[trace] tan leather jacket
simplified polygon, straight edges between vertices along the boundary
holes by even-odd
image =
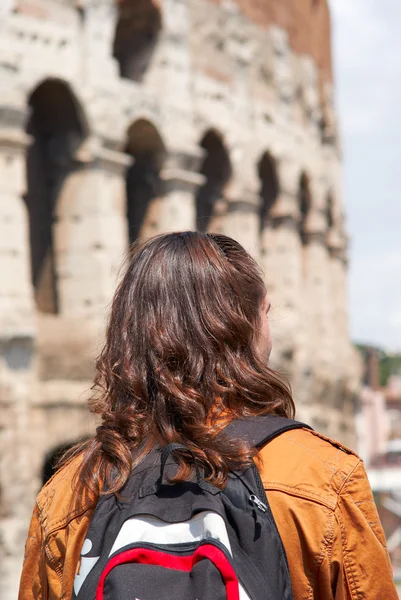
[[[260,454],[261,461],[260,470],[275,519],[287,553],[295,600],[399,600],[393,581],[385,539],[362,462],[353,452],[318,434],[305,429],[290,431],[273,440]],[[71,480],[78,464],[71,463],[55,475],[39,494],[34,510],[27,542],[19,596],[19,600],[70,600],[75,572],[94,503],[84,502],[79,510],[68,510],[71,498]]]

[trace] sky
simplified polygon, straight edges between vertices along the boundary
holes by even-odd
[[[389,351],[401,351],[401,34],[401,0],[331,0],[337,111],[339,116],[343,155],[343,193],[349,233],[351,237],[349,279],[350,329],[353,341],[377,345]]]

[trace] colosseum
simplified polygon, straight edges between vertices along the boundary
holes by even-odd
[[[272,315],[275,343],[273,362],[291,378],[299,416],[320,430],[353,445],[353,398],[358,378],[358,367],[348,335],[346,287],[347,271],[347,240],[341,196],[341,155],[333,98],[329,8],[326,0],[52,0],[3,0],[0,9],[0,308],[0,571],[1,599],[15,599],[28,521],[35,497],[56,450],[94,430],[85,406],[109,303],[123,257],[131,241],[165,231],[193,229],[226,233],[238,239],[262,264],[273,308]]]

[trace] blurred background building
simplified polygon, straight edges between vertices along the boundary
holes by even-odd
[[[92,432],[94,425],[87,413],[85,403],[119,266],[130,242],[162,232],[189,229],[227,233],[240,241],[261,262],[273,306],[272,323],[275,345],[273,360],[291,379],[300,417],[317,429],[355,447],[354,402],[361,364],[349,340],[347,308],[347,244],[340,184],[341,157],[333,99],[329,10],[326,0],[119,0],[3,0],[0,9],[0,354],[0,583],[4,600],[14,599],[28,522],[36,494],[58,448]]]
[[[389,354],[374,347],[360,346],[359,349],[364,360],[364,380],[357,405],[356,418],[358,450],[367,468],[369,478],[374,494],[380,518],[386,535],[388,548],[394,569],[394,575],[401,592],[401,354]]]

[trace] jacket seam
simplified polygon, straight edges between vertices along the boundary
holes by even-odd
[[[64,528],[73,520],[86,513],[90,508],[94,506],[93,502],[88,504],[81,508],[71,512],[66,515],[61,519],[52,523],[52,526],[48,528],[43,527],[45,534],[45,541],[47,541],[52,534],[59,530]],[[38,503],[41,519],[42,522],[42,509]]]
[[[323,464],[331,471],[335,473],[336,472],[333,466],[330,462],[331,461],[325,461],[316,454],[313,452],[306,446],[300,443],[293,438],[289,436],[287,436],[288,441],[289,441],[298,446],[302,448],[318,460]]]
[[[50,534],[46,533],[46,535],[43,535],[43,542],[44,550],[46,557],[47,561],[53,566],[61,581],[62,572],[57,561],[56,560],[49,546],[48,541]],[[44,518],[43,520],[43,515],[38,503],[37,504],[39,511],[39,518],[43,533],[45,533],[45,529],[43,524]]]
[[[328,530],[324,536],[321,550],[319,554],[313,562],[314,566],[312,577],[313,586],[311,585],[311,581],[309,581],[310,590],[307,600],[312,600],[313,596],[313,589],[316,588],[316,585],[319,573],[324,560],[325,555],[331,556],[331,550],[328,549],[332,546],[334,537],[334,523],[335,521],[334,512],[331,512],[331,522],[329,526]]]
[[[355,575],[355,571],[353,563],[349,555],[350,554],[346,546],[346,534],[343,522],[340,515],[338,515],[338,521],[340,526],[342,545],[343,554],[344,560],[344,566],[349,584],[351,598],[355,598],[357,600],[362,598],[358,586]]]
[[[55,558],[48,544],[46,543],[45,542],[44,547],[47,560],[54,568],[59,578],[61,583],[62,583],[62,570],[60,567],[59,563]]]
[[[335,472],[333,472],[329,483],[330,487],[334,486],[333,485],[333,480],[336,474],[338,473],[339,469],[338,463],[339,453],[340,451],[337,447],[336,451],[335,460],[335,464],[332,466],[335,468]]]
[[[43,542],[43,552],[45,557],[45,561],[54,568],[60,583],[62,589],[63,586],[63,575],[62,570],[59,563],[55,558],[52,552],[48,543],[48,536],[45,536]],[[47,577],[45,571],[45,567],[43,570],[43,579],[47,582]],[[39,513],[39,517],[42,527],[42,512]],[[46,593],[46,598],[48,598],[48,593]],[[45,600],[45,596],[43,595],[44,600]]]
[[[310,430],[308,429],[309,432],[320,439],[329,443],[336,448],[348,455],[353,456],[356,458],[360,458],[359,457],[357,453],[346,446],[337,441],[318,432],[314,430]]]
[[[40,549],[42,565],[39,564],[40,575],[41,589],[41,598],[37,600],[47,600],[49,595],[48,583],[45,571],[45,565],[46,555],[45,546],[43,542],[44,538],[44,531],[40,512],[38,509],[37,517],[41,532]]]
[[[357,462],[349,472],[348,474],[343,481],[337,493],[338,496],[340,496],[343,490],[343,489],[350,479],[356,470],[362,463],[361,459],[360,458]]]
[[[323,542],[323,548],[322,546],[320,565],[319,563],[318,574],[323,564],[325,553],[327,557],[330,579],[332,575],[332,561],[334,540],[335,522],[336,522],[334,510],[331,515],[329,526]]]
[[[334,537],[334,531],[335,519],[334,510],[330,516],[329,520],[331,521],[329,524],[328,530],[324,538],[323,543],[322,550],[320,554],[319,570],[321,566],[326,553],[327,557],[331,566],[332,553]]]
[[[331,571],[332,562],[333,550],[334,539],[335,521],[335,514],[333,510],[332,517],[332,521],[327,537],[327,541],[325,546],[327,551],[327,555],[330,567],[330,573]]]
[[[387,549],[387,544],[380,539],[377,534],[375,530],[376,527],[381,527],[380,520],[373,521],[368,521],[366,516],[361,509],[359,505],[372,502],[373,504],[373,500],[366,500],[355,502],[353,497],[344,489],[349,482],[349,478],[344,484],[343,489],[343,497],[346,496],[349,500],[356,508],[361,514],[364,519],[368,525],[373,534],[382,547],[382,548]],[[358,464],[359,467],[362,463],[361,461]]]
[[[309,453],[315,458],[321,462],[332,473],[331,475],[329,484],[333,487],[334,493],[339,494],[345,482],[349,475],[348,473],[338,467],[338,457],[341,450],[337,448],[335,464],[329,461],[325,461],[305,446],[292,438],[293,437],[288,436],[287,439],[294,444],[302,448]],[[340,484],[340,490],[336,489],[333,485],[333,480],[337,475],[343,480]],[[356,464],[361,461],[359,459]]]
[[[270,482],[263,481],[264,489],[267,491],[278,491],[307,500],[312,501],[324,506],[329,509],[334,511],[336,505],[337,501],[334,497],[332,501],[326,496],[321,495],[292,486],[278,482]]]

